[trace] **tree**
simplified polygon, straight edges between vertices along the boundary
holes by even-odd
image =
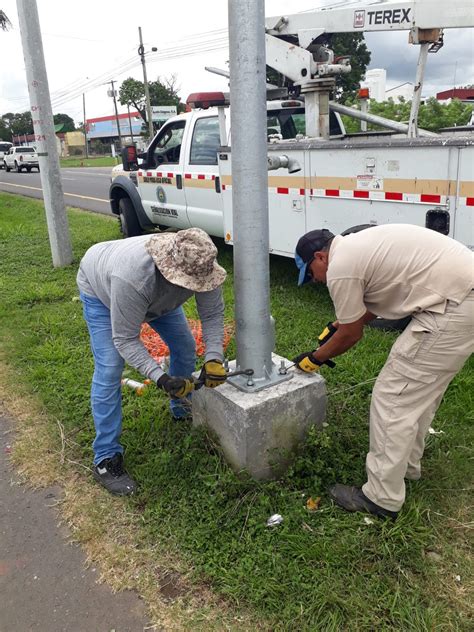
[[[371,54],[366,45],[363,33],[339,33],[332,36],[330,47],[334,50],[335,58],[346,56],[350,56],[351,71],[349,74],[336,76],[336,92],[334,96],[335,100],[344,103],[348,100],[355,97],[360,86],[360,82],[363,77],[370,62]]]
[[[64,126],[61,132],[68,132],[75,131],[76,127],[73,119],[69,115],[61,113],[53,115],[53,120],[55,125],[62,124]]]
[[[156,81],[149,82],[150,103],[155,106],[162,105],[176,105],[179,112],[185,110],[185,105],[180,102],[176,85],[176,76],[172,74],[170,78],[165,78],[163,82],[158,77]],[[139,113],[146,126],[147,124],[147,119],[145,95],[144,83],[131,77],[122,82],[119,91],[119,101],[122,105],[133,106]]]
[[[4,30],[4,31],[8,30],[11,26],[11,23],[9,19],[2,9],[1,11],[0,9],[0,30]]]
[[[323,41],[334,51],[335,59],[346,56],[350,57],[351,73],[344,75],[340,75],[336,77],[336,88],[332,98],[343,103],[355,97],[358,90],[360,82],[365,73],[371,58],[371,54],[366,45],[363,33],[341,33],[326,36]],[[293,86],[293,82],[280,73],[268,66],[266,68],[266,76],[267,82],[281,87],[286,86],[290,88]]]
[[[23,113],[14,113],[10,112],[3,115],[1,118],[4,130],[7,130],[9,135],[24,135],[33,134],[33,125],[30,111],[27,111]]]
[[[450,127],[466,125],[470,119],[473,109],[471,104],[465,104],[458,100],[453,100],[449,103],[440,103],[436,98],[432,97],[420,105],[418,120],[418,124],[419,128],[436,132],[445,127]],[[395,101],[391,98],[386,101],[380,103],[374,100],[370,101],[369,109],[370,113],[392,120],[408,124],[411,107],[411,102],[401,98],[400,101]],[[350,117],[343,117],[345,126],[347,132],[351,133],[360,131],[360,122]],[[376,130],[385,129],[381,127],[369,124],[369,129]]]

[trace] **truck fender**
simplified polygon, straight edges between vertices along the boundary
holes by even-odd
[[[155,226],[146,214],[137,188],[131,178],[124,176],[117,176],[113,181],[109,190],[109,196],[111,209],[114,214],[119,215],[119,202],[121,198],[128,197],[132,203],[139,223],[142,229],[145,230],[156,227]]]

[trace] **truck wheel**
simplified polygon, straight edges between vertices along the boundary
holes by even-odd
[[[31,171],[31,167],[27,167],[26,169],[29,174]]]
[[[20,173],[22,169],[21,169],[19,165],[15,160],[15,169],[17,173]]]
[[[11,170],[11,169],[4,161],[4,167],[6,171],[6,172],[10,172]]]
[[[135,210],[131,201],[127,196],[119,200],[119,219],[121,231],[125,238],[142,235],[142,230],[139,223]]]

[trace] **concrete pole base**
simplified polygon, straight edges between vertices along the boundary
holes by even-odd
[[[211,429],[218,439],[228,463],[236,472],[247,471],[255,480],[270,480],[281,476],[291,463],[295,450],[305,439],[309,429],[314,425],[321,427],[325,417],[327,399],[325,381],[320,375],[305,374],[292,368],[292,379],[255,393],[245,393],[227,383],[215,389],[202,388],[193,394],[193,426],[203,425]],[[283,358],[273,353],[272,358],[278,367]],[[236,365],[234,361],[229,363],[229,369],[233,370]]]

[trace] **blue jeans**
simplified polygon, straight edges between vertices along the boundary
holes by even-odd
[[[94,464],[98,464],[105,458],[111,457],[116,453],[123,453],[123,448],[119,442],[122,427],[121,382],[124,363],[113,342],[110,315],[110,311],[98,298],[87,296],[81,292],[80,297],[83,304],[84,318],[88,327],[95,366],[91,390],[91,404],[96,433],[93,444],[94,456]],[[182,307],[178,307],[148,323],[161,337],[170,349],[170,361],[169,374],[173,376],[190,376],[195,368],[195,341],[190,330]],[[185,407],[180,400],[170,400],[171,411],[174,417],[182,417],[189,413],[189,407]]]

